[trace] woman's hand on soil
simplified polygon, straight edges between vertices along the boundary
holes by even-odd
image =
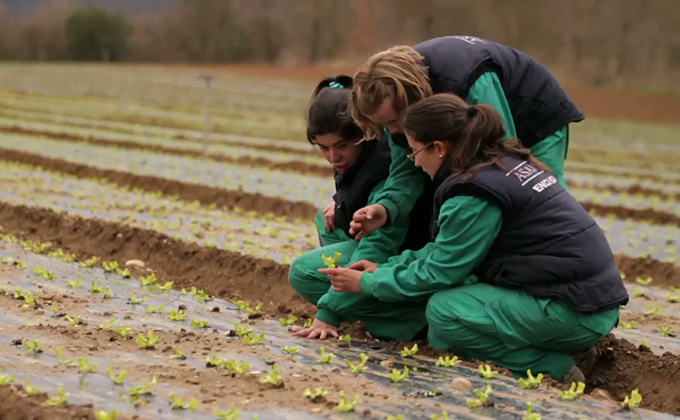
[[[339,336],[338,332],[336,327],[332,325],[315,318],[312,324],[309,328],[304,329],[294,333],[295,336],[300,337],[305,337],[311,339],[317,339],[324,340],[330,337],[338,338]]]
[[[333,201],[324,208],[323,212],[324,218],[324,222],[326,231],[330,232],[334,230],[335,226],[334,222],[335,218],[335,202]]]
[[[352,222],[350,222],[350,235],[356,235],[354,239],[358,240],[380,228],[386,223],[388,218],[387,210],[382,204],[373,204],[358,210],[354,213]]]
[[[347,268],[355,270],[360,271],[371,273],[372,273],[378,268],[378,264],[372,262],[367,260],[361,260],[357,262],[356,262],[348,267]]]
[[[338,292],[361,293],[360,281],[363,274],[363,272],[347,268],[334,268],[330,269],[318,269],[320,273],[328,275],[331,281],[333,290]]]

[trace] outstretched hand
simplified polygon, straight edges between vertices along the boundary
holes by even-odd
[[[331,281],[333,290],[338,292],[361,293],[360,283],[363,272],[347,268],[323,268],[318,270],[320,273],[328,275]]]
[[[358,240],[380,228],[386,223],[388,218],[387,210],[382,204],[372,204],[356,211],[353,216],[353,219],[350,223],[350,235],[356,235],[354,239]]]
[[[312,324],[309,328],[304,329],[294,333],[294,336],[300,337],[304,337],[310,339],[316,339],[325,340],[326,338],[333,337],[338,338],[339,336],[338,332],[336,327],[332,325],[315,318]]]

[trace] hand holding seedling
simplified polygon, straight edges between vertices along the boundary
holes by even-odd
[[[331,281],[333,290],[338,292],[361,293],[360,281],[363,274],[363,272],[347,268],[331,268],[327,269],[318,269],[319,273],[328,275]]]
[[[353,264],[348,267],[350,269],[371,273],[372,273],[378,268],[378,264],[372,262],[367,260],[362,260]]]
[[[350,235],[356,235],[354,239],[358,240],[382,227],[387,222],[388,216],[387,210],[382,204],[373,204],[358,210],[354,213],[352,222],[350,222]]]
[[[338,338],[339,336],[338,332],[336,327],[332,325],[315,318],[310,327],[299,331],[293,334],[297,337],[305,337],[311,339],[316,339],[325,340],[326,338],[333,337]]]

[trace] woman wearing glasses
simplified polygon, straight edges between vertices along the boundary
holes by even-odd
[[[410,340],[425,327],[424,304],[398,305],[380,303],[374,298],[336,292],[331,289],[329,279],[317,271],[324,266],[322,255],[332,256],[337,252],[342,255],[336,265],[345,266],[363,259],[382,262],[404,249],[420,249],[429,239],[429,222],[431,214],[431,195],[422,197],[414,212],[405,213],[394,222],[359,240],[349,233],[349,224],[355,211],[375,202],[374,197],[379,194],[389,173],[390,149],[386,139],[360,142],[364,134],[351,118],[348,111],[352,82],[352,77],[342,75],[322,80],[314,91],[308,114],[307,138],[309,142],[316,146],[335,171],[336,193],[331,204],[320,210],[315,220],[322,247],[297,257],[290,268],[289,279],[291,285],[301,296],[318,307],[317,315],[311,327],[295,334],[299,336],[324,339],[330,336],[338,337],[337,327],[341,321],[363,321],[370,332],[379,337],[403,340]]]
[[[426,41],[413,47],[398,46],[374,55],[355,74],[351,111],[355,120],[369,138],[386,128],[394,135],[394,144],[406,147],[399,123],[399,117],[406,107],[434,93],[453,93],[463,98],[470,104],[490,104],[502,117],[507,137],[516,138],[549,168],[564,188],[564,162],[568,148],[569,124],[583,120],[585,116],[571,100],[550,72],[540,63],[525,53],[504,45],[472,36],[447,36]],[[405,153],[397,148],[393,152],[392,168],[383,193],[377,197],[378,204],[361,210],[354,217],[352,232],[368,233],[410,208],[412,197],[425,182],[416,176],[413,165],[404,158]]]
[[[383,302],[408,303],[427,301],[428,345],[438,349],[448,349],[461,356],[471,359],[490,360],[522,376],[528,370],[546,373],[567,383],[586,379],[567,353],[587,349],[612,330],[618,322],[619,306],[627,303],[628,297],[605,236],[596,223],[571,195],[561,187],[555,176],[520,143],[504,140],[505,132],[500,115],[489,105],[469,105],[461,98],[451,94],[438,94],[422,100],[407,109],[401,121],[417,167],[421,168],[434,180],[435,239],[420,250],[404,252],[382,264],[362,260],[347,268],[321,269],[330,279],[334,290],[374,297]]]

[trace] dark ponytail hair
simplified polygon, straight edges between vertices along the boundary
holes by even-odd
[[[360,141],[363,137],[363,132],[354,121],[350,115],[348,109],[353,83],[352,77],[345,75],[336,75],[338,76],[325,78],[318,84],[313,93],[307,115],[307,138],[310,143],[315,144],[315,138],[320,135],[335,133],[341,136],[344,140],[353,141]]]
[[[506,132],[500,115],[492,106],[485,104],[469,105],[461,98],[451,93],[441,93],[426,98],[410,106],[403,114],[401,123],[406,133],[415,140],[424,144],[429,144],[437,140],[448,143],[451,147],[447,159],[451,166],[452,173],[464,173],[470,176],[481,167],[496,164],[500,166],[499,162],[502,157],[511,156],[528,161],[538,168],[549,171],[547,167],[531,155],[530,150],[517,141],[504,139]]]

